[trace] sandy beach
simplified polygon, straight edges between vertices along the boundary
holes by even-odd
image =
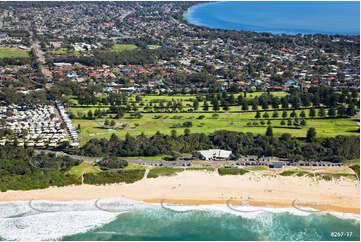
[[[174,176],[161,177],[153,179],[144,179],[132,184],[114,184],[98,186],[92,185],[84,185],[61,187],[53,187],[45,189],[26,191],[9,191],[0,193],[0,202],[7,201],[50,200],[62,201],[81,200],[89,200],[99,198],[109,198],[122,197],[134,200],[149,202],[153,203],[163,201],[170,203],[195,204],[220,204],[230,200],[232,204],[239,204],[243,202],[253,205],[259,205],[273,207],[292,207],[296,201],[298,207],[310,207],[320,210],[334,211],[347,213],[360,214],[360,186],[358,181],[345,179],[333,181],[316,180],[310,177],[276,176],[263,176],[259,173],[250,173],[240,176],[219,176],[217,172],[194,171],[186,171]]]

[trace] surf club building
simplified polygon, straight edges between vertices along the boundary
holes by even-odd
[[[202,150],[198,152],[199,158],[203,160],[225,160],[230,159],[231,155],[232,155],[232,151],[217,149],[209,149],[207,150]]]

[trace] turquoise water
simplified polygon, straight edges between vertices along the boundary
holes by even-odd
[[[99,203],[94,200],[88,201],[54,202],[49,201],[19,202],[0,203],[0,240],[21,240],[25,241],[32,240],[94,241],[99,240],[108,241],[127,240],[131,241],[136,240],[144,241],[167,240],[197,241],[202,240],[248,240],[252,241],[267,240],[304,240],[308,241],[333,240],[347,240],[360,241],[360,220],[358,215],[335,213],[331,214],[319,212],[303,212],[295,208],[278,208],[242,207],[242,211],[256,208],[257,212],[237,212],[222,204],[216,205],[184,206],[177,205],[164,209],[158,204],[149,204],[121,199],[105,199]],[[331,232],[343,232],[349,235],[338,238],[331,237]],[[116,212],[110,212],[106,209],[117,209],[121,209]],[[168,209],[173,209],[178,212],[173,212]]]
[[[195,241],[200,240],[249,240],[253,241],[262,240],[341,240],[330,237],[331,232],[339,231],[350,232],[354,233],[352,237],[343,237],[342,240],[360,240],[360,223],[353,220],[343,220],[331,215],[320,215],[298,216],[287,213],[274,213],[266,212],[253,218],[246,218],[228,213],[209,211],[198,211],[187,213],[178,214],[167,211],[156,209],[148,209],[144,210],[138,210],[119,215],[116,220],[99,228],[83,233],[63,237],[63,240],[108,240],[112,241],[119,240],[189,240]]]
[[[360,35],[360,2],[260,2],[256,2],[216,2],[197,5],[193,7],[184,15],[190,23],[197,25],[223,29],[252,31],[259,32],[270,32],[276,34],[286,33],[287,34],[314,34],[318,33],[331,34]]]

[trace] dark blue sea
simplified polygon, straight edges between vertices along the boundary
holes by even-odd
[[[323,34],[360,35],[360,2],[295,2],[265,2],[255,1],[253,2],[214,2],[201,4],[194,6],[184,15],[189,22],[195,25],[232,30],[241,30],[259,32],[270,32],[274,34],[281,34],[283,33],[292,35],[299,34],[314,34],[321,33]]]

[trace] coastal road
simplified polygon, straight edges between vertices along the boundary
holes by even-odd
[[[97,162],[101,160],[102,158],[91,157],[75,155],[68,154],[64,152],[60,151],[40,150],[34,150],[35,154],[39,154],[43,153],[47,154],[52,153],[50,154],[55,154],[55,156],[68,156],[73,159],[78,160],[80,160],[89,163]],[[164,161],[158,160],[143,160],[126,158],[123,158],[121,159],[125,160],[129,163],[138,164],[143,163],[146,165],[151,165],[158,164],[163,162],[164,164]]]
[[[126,161],[129,163],[148,166],[159,166],[162,164],[161,166],[168,167],[176,167],[183,166],[183,165],[185,161],[179,160],[181,161],[174,161],[154,160],[136,159],[128,158],[121,158],[121,159]],[[34,150],[35,154],[41,154],[42,152],[47,154],[51,153],[58,157],[59,156],[68,156],[73,159],[83,161],[89,163],[93,163],[102,160],[102,157],[91,157],[76,155],[67,154],[67,153],[60,151],[40,150]],[[202,164],[204,163],[199,163]]]
[[[73,159],[78,160],[80,160],[89,163],[97,162],[101,160],[101,158],[88,157],[84,156],[75,155],[71,155],[64,152],[59,151],[41,150],[34,150],[35,154],[39,154],[43,153],[47,154],[52,153],[50,154],[55,154],[56,157],[61,156],[68,156]]]

